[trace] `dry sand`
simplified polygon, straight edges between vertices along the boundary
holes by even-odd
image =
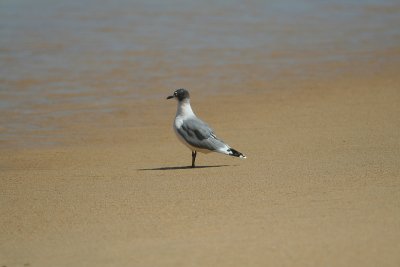
[[[74,118],[65,124],[61,134],[65,142],[54,146],[0,151],[1,200],[0,213],[0,266],[301,266],[400,266],[400,80],[396,75],[398,68],[393,67],[367,76],[350,76],[336,79],[279,85],[281,89],[260,93],[191,98],[196,113],[214,127],[217,134],[234,147],[247,155],[247,161],[216,154],[199,155],[197,161],[200,168],[190,169],[183,167],[190,164],[190,152],[175,139],[171,126],[177,104],[161,99],[119,103],[123,112],[104,114],[91,123],[92,118]]]

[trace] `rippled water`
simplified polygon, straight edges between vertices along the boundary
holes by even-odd
[[[186,87],[203,94],[222,93],[239,93],[253,85],[258,91],[266,89],[261,84],[270,83],[289,70],[290,78],[295,79],[309,75],[302,67],[308,64],[342,61],[368,56],[368,52],[388,49],[399,46],[400,20],[400,1],[380,0],[359,1],[353,0],[321,1],[309,0],[260,1],[219,0],[207,1],[154,0],[144,1],[118,0],[113,1],[97,0],[72,0],[68,1],[42,0],[31,1],[21,0],[1,0],[0,5],[0,105],[1,120],[0,138],[9,139],[21,132],[39,129],[51,131],[52,127],[42,123],[49,111],[54,116],[65,116],[95,106],[97,112],[108,112],[110,103],[124,99],[154,98],[163,96],[178,87]]]

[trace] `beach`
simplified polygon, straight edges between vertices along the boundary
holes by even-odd
[[[171,129],[176,104],[165,101],[149,101],[128,109],[116,119],[123,120],[146,107],[151,109],[146,120],[152,120],[152,124],[143,126],[114,126],[94,131],[84,130],[82,142],[58,147],[1,152],[2,200],[1,210],[2,264],[6,266],[122,266],[322,266],[398,266],[399,256],[399,177],[400,167],[399,80],[378,75],[366,79],[338,81],[334,83],[258,95],[216,96],[210,99],[191,100],[196,111],[203,116],[226,141],[246,153],[249,159],[241,160],[216,154],[198,156],[199,169],[184,168],[190,164],[190,151],[178,142]]]
[[[39,68],[32,77],[4,70],[1,77],[2,101],[0,168],[0,266],[236,266],[400,266],[400,106],[399,49],[394,45],[377,49],[346,50],[345,58],[326,59],[323,50],[290,49],[286,46],[268,51],[250,48],[220,48],[209,45],[187,53],[189,63],[195,57],[201,64],[187,65],[181,57],[173,68],[168,57],[185,50],[180,48],[169,53],[158,47],[139,52],[121,48],[120,54],[104,53],[116,67],[109,71],[91,61],[102,53],[87,54],[78,52],[74,57],[85,56],[93,70],[69,66],[49,72]],[[197,168],[189,168],[192,153],[177,140],[172,128],[176,110],[176,101],[165,98],[179,87],[186,87],[191,94],[191,103],[195,113],[212,127],[217,135],[234,148],[247,155],[247,160],[214,153],[197,155]],[[139,57],[155,60],[146,65],[130,59]],[[211,58],[221,56],[227,61],[214,65]],[[10,56],[11,66],[17,68],[21,62]],[[380,8],[369,11],[394,14],[390,10]],[[65,53],[69,52],[58,47],[45,47]],[[271,65],[264,63],[263,58],[272,62],[274,71],[271,75]],[[336,45],[331,50],[339,53],[343,47]],[[107,34],[116,30],[106,28],[101,30]],[[295,58],[294,62],[282,64],[289,58]],[[64,80],[62,74],[72,74]]]

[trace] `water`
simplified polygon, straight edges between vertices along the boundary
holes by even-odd
[[[329,62],[343,62],[369,56],[370,53],[398,47],[400,43],[400,2],[387,0],[361,1],[352,0],[322,1],[289,0],[279,1],[228,1],[218,0],[208,1],[158,0],[142,1],[120,0],[113,1],[97,0],[73,0],[69,1],[39,0],[34,1],[16,0],[1,0],[0,5],[0,130],[0,139],[6,144],[21,133],[51,132],[53,128],[46,123],[49,117],[64,117],[82,110],[97,112],[109,112],[111,104],[122,99],[134,101],[143,98],[158,98],[179,87],[187,87],[199,94],[226,93],[241,93],[252,85],[252,90],[264,91],[264,84],[271,83],[289,70],[289,79],[300,79],[311,75],[304,70],[304,66]]]

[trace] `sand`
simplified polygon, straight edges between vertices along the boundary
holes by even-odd
[[[218,135],[249,158],[245,160],[214,154],[197,156],[197,169],[187,168],[191,160],[190,151],[178,142],[171,127],[177,105],[162,98],[134,102],[120,101],[118,111],[94,116],[77,116],[63,122],[64,127],[54,134],[55,145],[0,150],[1,198],[0,215],[0,266],[297,266],[400,266],[400,83],[395,66],[365,75],[348,75],[331,79],[274,84],[281,89],[261,92],[192,97],[194,111],[212,126]]]
[[[237,266],[400,266],[400,48],[400,5],[395,1],[238,1],[233,4],[228,1],[188,1],[117,1],[79,0],[61,1],[42,0],[38,1],[1,1],[0,9],[0,267],[206,266],[232,267]],[[191,163],[191,153],[175,137],[171,127],[177,104],[164,98],[180,86],[191,90],[194,111],[213,127],[219,137],[249,157],[244,160],[217,154],[198,155],[196,169],[187,168]]]

